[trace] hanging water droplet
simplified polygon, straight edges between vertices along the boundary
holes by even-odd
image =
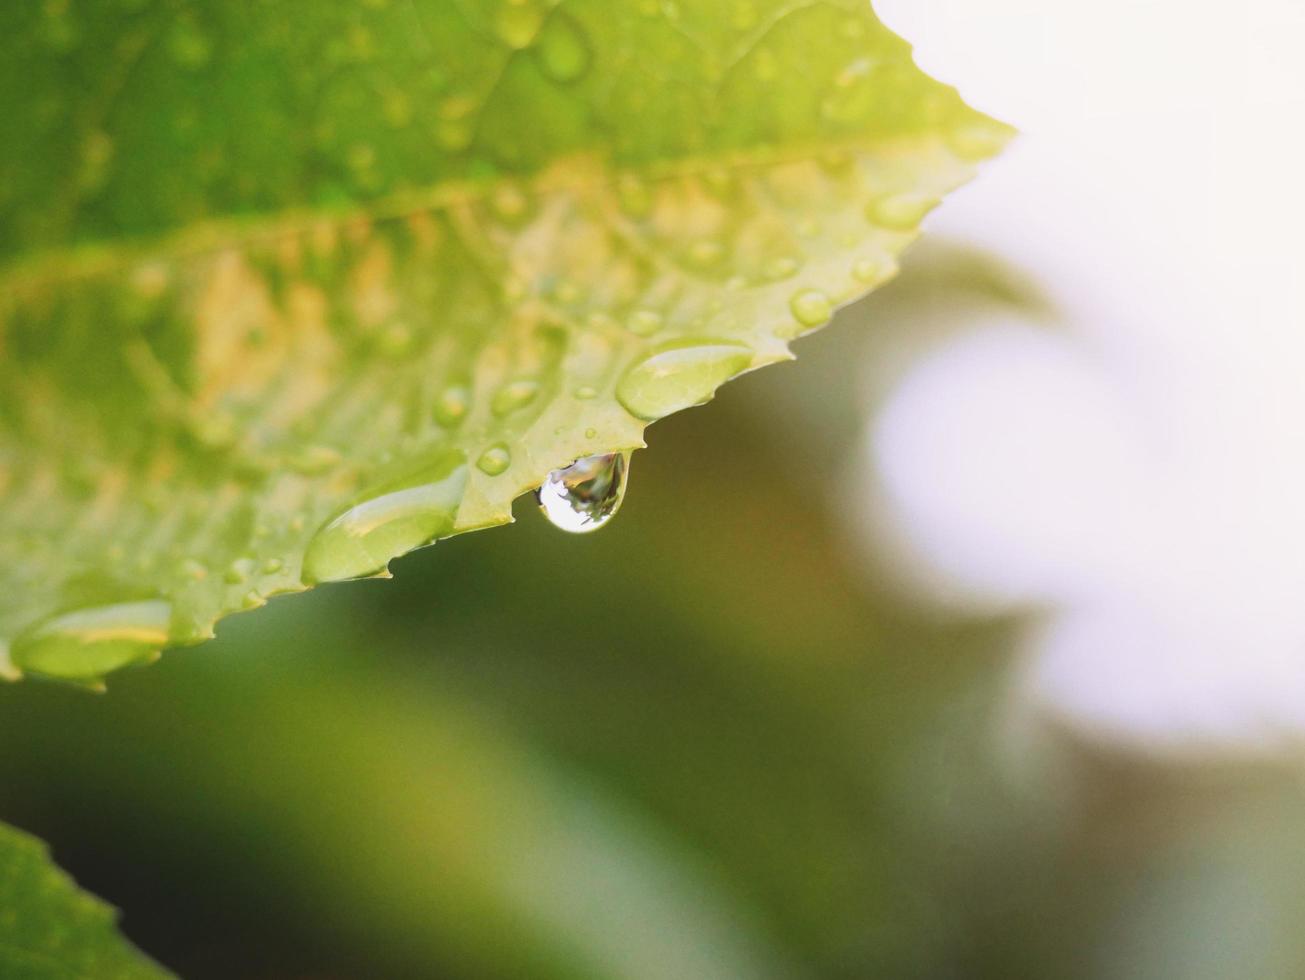
[[[538,38],[535,55],[543,72],[556,82],[565,84],[578,80],[586,73],[592,60],[591,46],[583,31],[574,19],[562,12],[555,12],[544,27]]]
[[[477,462],[477,468],[490,477],[500,475],[508,469],[511,463],[510,450],[504,444],[498,444],[487,449],[480,457]]]
[[[816,327],[824,325],[832,318],[833,306],[828,296],[822,291],[815,289],[805,289],[795,294],[790,301],[790,310],[801,325],[808,327]]]
[[[564,468],[552,471],[535,495],[543,512],[554,526],[572,533],[587,533],[602,527],[615,515],[621,504],[627,484],[629,453],[613,453],[586,457]]]
[[[170,637],[172,606],[165,600],[145,600],[97,606],[59,614],[26,630],[14,640],[10,653],[11,662],[18,670],[66,680],[95,683],[106,674],[129,665],[149,662],[155,659]]]
[[[632,365],[621,378],[616,389],[617,398],[630,413],[646,421],[656,420],[677,411],[709,400],[717,387],[751,365],[753,355],[750,349],[734,341],[722,340],[699,340],[679,343],[664,347]]]
[[[381,573],[392,558],[451,533],[468,478],[464,457],[459,453],[447,453],[372,488],[315,533],[305,552],[302,577],[307,584],[364,577]]]

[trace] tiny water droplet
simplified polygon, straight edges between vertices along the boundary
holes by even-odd
[[[896,263],[890,258],[883,258],[863,257],[854,263],[852,269],[852,275],[859,282],[865,285],[876,285],[890,278],[896,271]]]
[[[282,570],[284,564],[282,560],[278,558],[269,558],[262,564],[262,570],[264,574],[274,574]]]
[[[491,402],[491,410],[495,416],[504,416],[529,404],[538,395],[539,387],[537,382],[530,380],[516,380],[505,385],[496,392]]]
[[[308,545],[303,562],[303,580],[308,584],[364,577],[383,572],[390,559],[451,533],[467,482],[465,459],[460,453],[448,453],[370,489],[348,508],[319,528]]]
[[[508,469],[511,463],[510,451],[504,444],[498,444],[487,449],[480,457],[477,462],[477,468],[490,477],[501,475]]]
[[[866,216],[873,223],[888,230],[899,231],[911,231],[918,227],[923,220],[939,203],[938,199],[930,195],[914,192],[904,192],[882,196],[872,201],[866,208]]]
[[[584,435],[586,439],[592,439],[596,438],[598,434],[598,429],[591,427],[584,430]]]
[[[579,387],[575,390],[574,395],[577,399],[584,400],[589,400],[595,398],[599,392],[595,387],[588,385],[584,385]]]
[[[448,388],[440,394],[433,408],[433,417],[438,424],[445,428],[451,428],[455,426],[465,417],[470,401],[470,391],[466,386],[456,385]]]
[[[629,453],[614,453],[585,457],[566,467],[552,471],[535,495],[543,512],[554,526],[571,533],[587,533],[604,526],[618,511],[626,489],[629,461]]]
[[[795,294],[790,301],[790,309],[797,321],[807,327],[817,327],[825,324],[832,318],[833,306],[828,296],[822,291],[815,289],[805,289]]]
[[[562,12],[555,12],[546,23],[538,38],[535,55],[544,74],[556,82],[564,84],[576,81],[586,73],[592,61],[591,45],[583,30],[574,19]]]
[[[59,614],[29,628],[14,640],[10,653],[11,662],[18,670],[66,680],[93,683],[112,671],[129,665],[148,662],[156,658],[160,650],[169,641],[172,615],[171,605],[165,600],[147,600],[97,606]]]
[[[753,355],[750,349],[736,342],[727,340],[695,340],[665,346],[632,365],[621,378],[616,389],[617,398],[632,415],[647,421],[656,420],[677,411],[709,400],[717,387],[751,365]]]
[[[254,565],[253,559],[241,558],[232,562],[224,574],[224,581],[229,584],[241,584],[248,580],[252,572]]]
[[[646,337],[653,335],[661,329],[664,323],[664,319],[661,314],[650,310],[636,310],[629,318],[627,325],[628,329],[637,336]]]

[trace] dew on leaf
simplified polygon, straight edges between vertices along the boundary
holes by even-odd
[[[499,476],[509,468],[511,461],[510,451],[506,445],[498,444],[487,449],[477,460],[477,468],[487,475],[492,476]]]
[[[823,325],[831,319],[833,312],[833,306],[828,296],[818,289],[804,289],[795,294],[790,301],[790,309],[794,316],[804,327],[815,327]]]
[[[552,471],[535,494],[542,511],[554,526],[571,533],[587,533],[604,526],[618,511],[624,496],[628,475],[629,453],[610,453],[583,458],[566,467]]]
[[[491,410],[495,416],[502,417],[522,408],[534,400],[539,390],[539,384],[532,380],[523,379],[510,382],[496,392],[491,402]]]
[[[855,261],[852,267],[852,275],[860,283],[864,285],[876,285],[891,277],[896,272],[896,264],[890,257],[880,258],[865,257]]]
[[[464,385],[455,385],[446,389],[438,396],[433,409],[433,416],[436,422],[445,428],[451,428],[457,425],[465,416],[470,402],[470,390]]]
[[[13,666],[22,671],[77,682],[96,683],[106,674],[129,665],[152,662],[169,639],[172,615],[171,604],[163,600],[147,600],[96,606],[63,613],[30,627],[14,640],[9,654]]]
[[[873,223],[888,230],[899,231],[913,231],[939,203],[938,199],[930,195],[913,192],[903,192],[883,196],[875,199],[866,207],[866,216]]]
[[[390,559],[451,533],[465,488],[468,473],[461,453],[449,453],[363,493],[356,502],[321,527],[309,543],[303,560],[303,579],[308,585],[371,576],[383,572]]]
[[[663,347],[632,365],[621,378],[616,389],[617,398],[631,414],[646,421],[656,420],[677,411],[709,400],[717,387],[748,367],[752,361],[752,351],[744,345],[728,340],[695,340]]]

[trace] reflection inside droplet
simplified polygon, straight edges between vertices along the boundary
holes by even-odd
[[[604,526],[619,509],[626,487],[629,462],[629,452],[588,456],[564,468],[552,471],[546,481],[535,493],[542,511],[557,528],[573,533],[586,533]]]

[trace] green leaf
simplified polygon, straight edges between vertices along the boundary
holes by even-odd
[[[445,536],[510,521],[511,501],[575,458],[639,448],[646,423],[708,399],[721,383],[744,371],[789,358],[788,341],[827,322],[834,309],[889,278],[924,214],[1009,135],[914,67],[908,46],[884,28],[862,0],[720,0],[690,4],[596,0],[379,0],[291,4],[123,3],[6,5],[0,19],[0,337],[0,670],[95,683],[107,671],[153,658],[161,647],[202,641],[219,617],[323,580],[385,573],[387,559]]]
[[[50,862],[46,849],[37,839],[0,823],[0,976],[10,980],[156,980],[170,975],[141,955],[116,933],[114,909],[78,889],[73,881]]]

